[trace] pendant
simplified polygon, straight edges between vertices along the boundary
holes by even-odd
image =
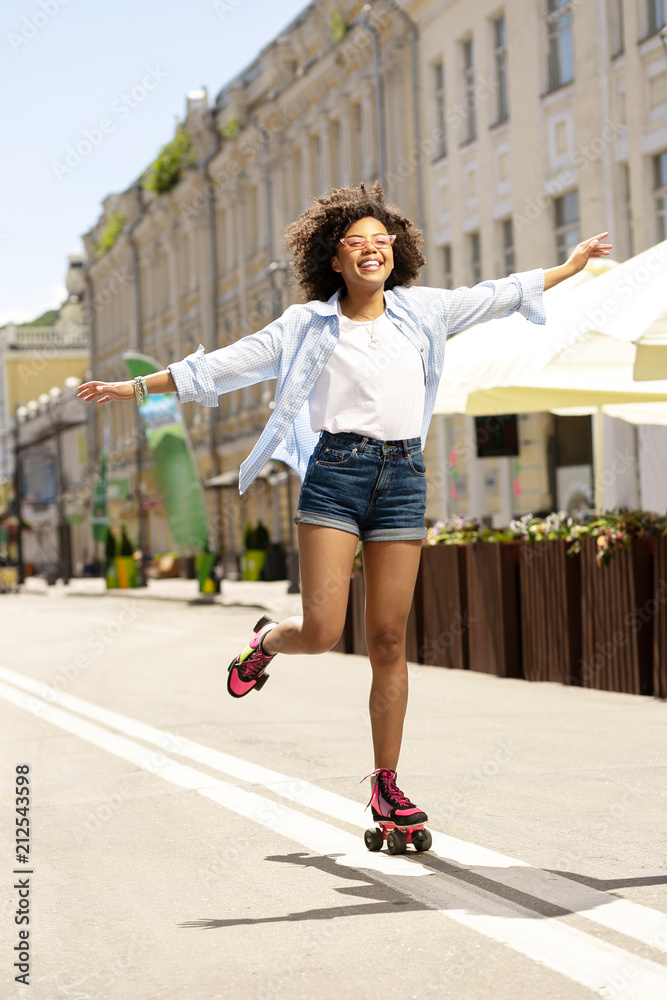
[[[380,342],[376,339],[375,338],[371,338],[369,342],[369,348],[373,350],[377,350],[380,346]]]

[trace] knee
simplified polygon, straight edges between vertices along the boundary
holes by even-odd
[[[314,624],[308,625],[304,623],[301,636],[301,643],[304,652],[308,654],[320,654],[328,651],[338,642],[342,629],[332,628],[331,623],[321,624]]]
[[[405,655],[405,630],[392,625],[387,625],[376,628],[367,631],[366,641],[370,655],[380,662],[392,662]]]

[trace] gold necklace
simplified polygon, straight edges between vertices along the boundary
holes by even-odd
[[[361,322],[369,336],[369,348],[376,351],[380,346],[380,342],[375,338],[374,333],[375,324],[379,318],[380,318],[384,315],[385,309],[381,315],[372,320],[372,326],[370,332],[363,318],[355,322]]]

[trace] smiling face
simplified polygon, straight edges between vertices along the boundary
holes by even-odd
[[[392,247],[377,248],[373,243],[367,243],[359,249],[351,249],[340,243],[331,263],[334,270],[340,273],[349,293],[350,289],[373,291],[383,287],[393,268],[394,262]],[[387,229],[380,221],[372,217],[365,217],[353,223],[344,234],[345,239],[355,236],[369,239],[378,234],[387,234]]]

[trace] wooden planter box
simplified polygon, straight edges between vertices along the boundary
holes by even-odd
[[[582,652],[581,611],[581,557],[567,555],[569,543],[563,540],[546,540],[533,543],[520,542],[520,577],[522,654],[524,675],[528,680],[570,683],[581,683],[579,669]]]
[[[522,677],[518,556],[518,543],[491,543],[477,542],[466,547],[469,630],[470,669],[506,677]]]
[[[421,653],[423,645],[423,587],[424,555],[425,547],[422,545],[421,555],[412,603],[406,626],[406,658],[409,663],[421,663]]]
[[[367,656],[368,654],[365,638],[365,583],[363,571],[353,574],[351,582],[349,605],[351,609],[352,625],[352,652],[357,655]]]
[[[595,538],[586,538],[582,540],[581,564],[582,586],[582,658],[579,672],[583,686],[611,691],[639,694],[651,694],[653,689],[653,643],[655,615],[650,613],[653,585],[649,539],[633,538],[629,549],[615,550],[609,566],[597,566],[595,560],[597,546]]]
[[[469,641],[466,546],[438,544],[426,546],[422,550],[422,612],[423,628],[419,662],[452,668],[469,669]]]
[[[656,697],[667,698],[667,538],[660,536],[653,538],[654,544],[654,576],[653,597],[656,602],[655,613],[653,663],[653,692]]]

